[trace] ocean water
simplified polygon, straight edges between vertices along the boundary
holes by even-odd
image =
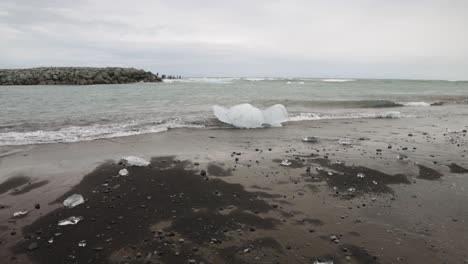
[[[361,80],[343,79],[222,78],[188,78],[179,80],[169,80],[164,83],[142,83],[121,85],[69,86],[0,86],[0,145],[18,145],[63,142],[71,142],[152,133],[164,132],[171,128],[188,127],[195,129],[205,128],[228,127],[214,117],[211,107],[215,104],[228,107],[243,103],[249,103],[260,108],[265,108],[278,103],[283,104],[289,112],[290,122],[326,119],[395,118],[405,118],[431,116],[467,118],[457,110],[468,108],[468,82],[458,81]],[[443,106],[430,106],[435,102],[442,102]]]

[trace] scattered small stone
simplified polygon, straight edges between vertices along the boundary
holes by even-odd
[[[39,246],[37,242],[35,242],[31,243],[28,247],[28,250],[31,251],[33,251],[39,248]]]

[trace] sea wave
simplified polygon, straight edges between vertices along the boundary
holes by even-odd
[[[431,106],[431,103],[423,102],[405,102],[401,103],[402,105],[412,107],[422,107]]]
[[[355,79],[321,79],[322,82],[349,82],[356,81]]]
[[[221,77],[219,78],[199,77],[201,78],[192,78],[172,79],[164,79],[163,82],[166,83],[203,83],[222,84],[227,84],[231,83],[236,80],[239,80],[240,78]]]
[[[402,107],[404,104],[394,102],[389,100],[324,100],[320,101],[314,100],[292,100],[287,99],[283,100],[265,100],[260,102],[265,105],[269,105],[277,103],[280,103],[288,107],[315,108],[370,108],[381,108],[398,107]]]
[[[204,125],[189,123],[183,123],[177,120],[172,120],[165,122],[161,122],[149,124],[98,124],[87,126],[70,126],[55,130],[52,131],[42,130],[23,132],[8,132],[0,133],[0,146],[5,145],[23,145],[36,144],[59,143],[77,142],[82,141],[88,141],[106,138],[112,138],[163,132],[173,128],[201,128],[205,127]]]
[[[301,113],[294,115],[290,116],[289,121],[306,121],[319,120],[342,119],[395,119],[403,117],[400,112],[396,111],[390,111],[386,112],[369,112],[353,113],[335,114],[305,113]]]

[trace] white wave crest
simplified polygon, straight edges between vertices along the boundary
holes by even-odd
[[[402,105],[410,107],[424,107],[431,106],[431,104],[426,102],[405,102],[400,104],[402,104]]]
[[[205,77],[201,77],[199,78],[192,78],[172,79],[164,79],[163,82],[166,83],[204,83],[223,84],[227,84],[231,83],[236,80],[239,80],[239,78],[233,78],[223,77],[217,78]]]
[[[365,118],[374,119],[394,119],[402,117],[400,112],[396,111],[390,111],[388,112],[380,112],[358,113],[353,113],[337,115],[326,114],[308,113],[301,113],[297,115],[289,117],[289,121],[301,121],[318,120],[341,119],[361,119]]]
[[[323,79],[320,81],[327,82],[351,82],[356,80],[353,79]]]
[[[36,144],[59,143],[63,143],[84,141],[88,141],[105,138],[114,138],[153,133],[160,133],[172,128],[181,128],[185,127],[192,128],[200,128],[205,126],[199,125],[184,124],[176,121],[172,121],[166,123],[154,125],[149,125],[136,128],[134,124],[111,124],[105,125],[99,124],[88,126],[72,126],[66,127],[53,131],[44,131],[42,130],[26,132],[10,132],[0,133],[0,146],[5,145],[23,145]]]

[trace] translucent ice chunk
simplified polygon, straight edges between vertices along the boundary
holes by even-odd
[[[281,123],[288,121],[289,119],[288,113],[285,107],[281,104],[276,104],[262,111],[263,113],[264,118],[264,122],[272,126],[281,126]]]
[[[119,172],[119,175],[122,176],[127,176],[129,174],[128,170],[124,168],[125,169],[121,169]]]
[[[151,163],[150,162],[142,158],[134,156],[126,156],[128,157],[124,157],[121,159],[125,160],[128,166],[138,166],[142,167],[147,166]]]
[[[241,104],[232,107],[228,109],[220,106],[214,105],[213,107],[214,115],[221,121],[232,125],[236,127],[243,128],[256,128],[272,126],[281,126],[281,123],[285,122],[289,120],[288,114],[286,108],[280,104],[274,105],[264,110],[263,111],[249,104]]]
[[[73,208],[79,205],[80,204],[84,203],[84,199],[82,195],[78,194],[73,194],[65,200],[64,199],[63,205],[68,208]]]
[[[314,261],[314,264],[333,264],[335,263],[331,260],[327,261],[321,261],[318,260]]]
[[[290,166],[292,163],[288,160],[286,159],[282,161],[281,164],[281,165],[286,166]]]
[[[308,142],[315,143],[319,142],[319,137],[313,136],[308,136],[306,137],[305,137],[301,140],[304,142]]]
[[[83,217],[77,216],[79,217],[73,216],[72,216],[68,218],[63,220],[60,220],[58,223],[59,226],[71,225],[75,225],[76,224],[80,221],[83,220]]]
[[[19,211],[14,213],[13,216],[14,217],[20,217],[27,214],[29,212],[25,210],[26,211]]]

